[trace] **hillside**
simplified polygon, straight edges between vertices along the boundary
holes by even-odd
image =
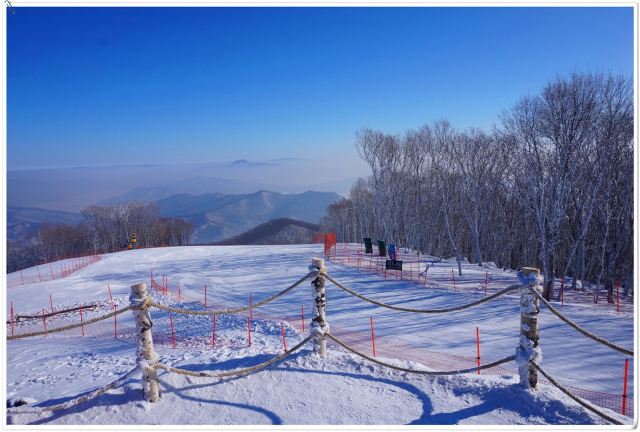
[[[75,225],[81,222],[83,218],[79,213],[61,211],[38,208],[19,207],[9,206],[7,209],[7,239],[11,241],[20,242],[26,241],[35,234],[37,233],[42,224],[49,223],[63,223]]]
[[[192,223],[194,228],[191,243],[210,243],[226,239],[240,234],[270,220],[281,218],[288,218],[318,223],[330,204],[341,199],[340,195],[330,192],[319,192],[309,191],[299,194],[285,194],[264,190],[249,194],[236,194],[228,195],[216,193],[198,195],[184,194],[176,195],[157,201],[162,216],[169,217],[180,217]]]
[[[239,378],[216,379],[185,376],[158,370],[162,399],[152,404],[142,401],[140,372],[134,372],[106,394],[72,408],[51,412],[9,415],[9,424],[71,425],[106,424],[233,424],[237,425],[288,424],[356,424],[472,425],[604,424],[603,420],[576,404],[557,389],[543,382],[537,392],[528,391],[519,386],[515,363],[454,376],[426,376],[396,371],[356,356],[330,341],[325,362],[315,357],[309,344],[281,362]],[[85,321],[112,311],[110,291],[117,309],[129,304],[130,285],[149,281],[151,269],[157,282],[166,274],[169,284],[168,295],[151,290],[155,303],[200,311],[227,306],[246,306],[251,294],[254,304],[284,289],[307,272],[311,257],[322,254],[322,245],[291,245],[287,246],[198,246],[134,250],[103,255],[100,261],[63,278],[11,288],[7,292],[7,320],[11,302],[17,315],[37,314],[51,299],[54,310],[95,302],[98,308],[85,312]],[[332,335],[371,356],[370,321],[375,327],[376,360],[415,370],[448,370],[472,366],[476,363],[475,327],[480,327],[482,365],[514,353],[520,324],[519,296],[511,294],[471,309],[451,314],[423,315],[388,310],[368,304],[327,282],[327,319]],[[49,335],[6,341],[6,392],[9,401],[21,399],[41,408],[76,398],[116,380],[135,367],[136,349],[139,343],[132,312],[127,311],[113,318],[84,326],[84,338],[79,328]],[[219,315],[212,347],[212,317],[183,315],[154,308],[150,309],[154,346],[162,363],[191,371],[219,373],[259,364],[283,353],[283,332],[289,350],[310,334],[313,302],[308,281],[279,298],[254,310],[250,323],[252,343],[248,346],[247,313]],[[623,356],[578,334],[543,308],[539,319],[544,368],[564,384],[618,397],[621,393]],[[439,308],[469,303],[482,297],[476,286],[485,276],[485,269],[466,263],[456,291],[449,289],[452,262],[444,260],[430,266],[428,287],[328,262],[328,274],[361,294],[385,303],[418,308]],[[633,312],[604,311],[601,305],[565,305],[562,311],[582,326],[626,347],[634,345]],[[497,290],[514,283],[515,272],[489,271],[490,288]],[[77,312],[47,318],[49,330],[81,320]],[[22,320],[16,324],[15,333],[43,330],[42,319]],[[634,419],[603,410],[630,425]],[[633,396],[633,368],[629,369],[629,394]],[[203,305],[205,284],[208,288],[208,309]],[[23,276],[30,277],[36,269],[28,269]],[[303,305],[305,330],[301,325]]]
[[[217,245],[262,245],[289,244],[310,243],[312,236],[321,230],[319,225],[288,218],[279,218],[264,223],[239,235],[212,244]]]
[[[225,194],[243,194],[250,193],[260,188],[259,183],[226,178],[208,177],[199,176],[194,178],[163,185],[155,186],[141,186],[131,190],[124,194],[101,201],[101,204],[109,204],[124,203],[134,201],[149,203],[164,199],[176,195],[185,194],[198,195],[214,193],[222,195],[223,190]]]

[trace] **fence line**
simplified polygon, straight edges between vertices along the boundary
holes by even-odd
[[[201,311],[178,308],[163,305],[156,302],[150,303],[150,306],[167,311],[177,313],[188,315],[207,316],[230,314],[233,314],[255,309],[276,299],[286,294],[298,286],[307,279],[317,274],[317,271],[311,271],[294,283],[282,291],[259,302],[250,304],[251,305],[236,308],[215,310],[207,310]]]
[[[84,325],[88,325],[93,323],[107,319],[124,312],[132,309],[131,305],[127,306],[109,313],[80,323],[72,324],[57,328],[42,331],[25,333],[11,336],[7,336],[7,340],[12,340],[41,335],[52,333],[60,332],[75,328],[78,328]]]
[[[254,366],[238,370],[220,373],[215,373],[197,372],[176,368],[159,363],[154,364],[152,367],[156,369],[163,369],[169,372],[187,376],[211,378],[224,378],[234,376],[243,376],[263,369],[288,357],[301,348],[312,339],[313,335],[308,336],[299,343],[279,356]]]
[[[556,316],[570,326],[582,334],[612,349],[625,354],[633,356],[634,352],[631,350],[621,347],[594,334],[589,332],[578,325],[563,315],[556,309],[542,296],[538,292],[531,290],[542,303]]]
[[[537,364],[535,364],[535,369],[548,379],[550,383],[559,389],[568,396],[579,404],[593,412],[611,423],[618,425],[622,425],[622,423],[616,420],[599,410],[594,407],[580,398],[558,383],[550,376]]]
[[[64,278],[85,268],[101,260],[101,255],[89,255],[80,257],[66,258],[65,261],[71,261],[63,264],[59,261],[41,264],[30,268],[35,268],[38,274],[24,276],[22,269],[7,275],[7,288],[11,288],[28,284],[50,281]],[[50,266],[47,268],[40,273],[40,266]],[[57,269],[53,269],[54,264],[57,264]]]
[[[476,306],[492,300],[508,293],[523,288],[519,285],[513,285],[502,290],[492,295],[471,303],[466,304],[449,308],[433,309],[419,309],[405,308],[382,303],[366,297],[344,286],[326,274],[325,276],[328,280],[338,287],[344,290],[350,294],[360,299],[379,306],[394,310],[407,312],[432,314],[445,313],[462,310]]]
[[[523,287],[519,285],[513,285],[480,300],[464,305],[440,309],[416,309],[399,307],[375,301],[347,288],[327,275],[322,264],[282,291],[261,301],[248,306],[208,311],[197,311],[166,306],[152,301],[151,297],[146,297],[143,303],[136,306],[133,304],[99,317],[94,318],[83,323],[73,324],[41,332],[34,332],[6,337],[10,340],[58,332],[90,324],[113,317],[128,310],[139,309],[143,310],[153,307],[171,312],[189,315],[216,315],[237,313],[254,309],[270,302],[292,290],[310,277],[318,279],[326,278],[339,288],[360,299],[385,308],[416,313],[446,313],[466,309],[495,299],[512,291]],[[347,350],[357,355],[377,364],[406,372],[427,375],[449,375],[467,373],[495,367],[514,360],[514,355],[486,364],[469,368],[449,371],[425,371],[408,369],[392,365],[372,358],[350,346],[334,336],[325,329],[320,334],[317,329],[294,347],[282,354],[268,361],[252,367],[234,371],[215,374],[190,371],[173,367],[156,362],[148,366],[152,369],[162,369],[174,373],[190,376],[220,378],[231,376],[242,376],[265,368],[287,357],[311,340],[327,337]],[[622,348],[584,330],[557,311],[530,285],[527,292],[531,292],[557,316],[569,325],[587,336],[616,350],[626,354],[633,355],[633,351]],[[610,422],[620,423],[595,409],[555,381],[533,361],[533,366],[554,385],[560,389],[583,406]],[[103,393],[109,389],[98,389],[102,392],[92,397]],[[78,398],[79,403],[88,399]],[[60,409],[64,409],[64,404],[59,404]],[[154,288],[154,281],[152,276],[151,283]],[[120,381],[116,380],[111,385]]]
[[[402,252],[400,248],[397,249],[397,259],[403,261],[403,270],[385,270],[385,258],[374,254],[368,254],[353,248],[353,244],[340,243],[331,246],[325,256],[334,263],[353,267],[366,272],[373,272],[384,275],[388,278],[409,281],[425,286],[436,287],[448,286],[450,279],[443,284],[434,284],[428,280],[432,273],[425,274],[425,268],[431,268],[434,264],[441,263],[445,264],[450,260],[444,260],[440,257],[415,252],[411,253]],[[563,291],[563,303],[576,303],[593,305],[593,292],[582,290],[568,290],[566,284]],[[485,275],[482,275],[482,279],[473,284],[478,288],[462,288],[456,283],[456,290],[463,290],[471,292],[483,292],[485,285]],[[488,291],[492,291],[491,277],[496,275],[496,268],[482,266],[482,271],[488,272]],[[633,313],[633,303],[628,296],[626,300],[620,299],[620,310],[626,310]],[[605,307],[608,303],[600,303],[596,304]],[[458,265],[452,261],[450,265]],[[427,281],[424,280],[427,275]]]
[[[410,369],[401,367],[386,363],[371,357],[351,347],[331,334],[327,334],[327,337],[349,351],[359,356],[379,365],[404,372],[425,375],[450,375],[470,373],[480,370],[492,368],[511,361],[515,360],[515,355],[509,356],[499,360],[479,366],[472,367],[467,369],[447,371],[429,371]]]

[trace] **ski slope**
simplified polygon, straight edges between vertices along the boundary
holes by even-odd
[[[541,384],[537,392],[524,391],[517,383],[514,363],[477,373],[445,377],[429,377],[400,372],[367,362],[329,342],[326,362],[314,356],[309,345],[281,363],[249,376],[225,380],[187,377],[159,371],[162,399],[153,405],[142,400],[140,376],[136,373],[122,386],[77,407],[52,413],[11,415],[7,420],[14,424],[500,424],[604,424],[603,420],[576,404],[552,386]],[[103,255],[99,261],[61,279],[15,286],[7,290],[7,318],[12,302],[15,314],[33,314],[50,309],[50,297],[55,310],[95,302],[98,307],[84,312],[84,320],[112,311],[109,288],[117,308],[128,305],[130,285],[168,278],[169,296],[149,290],[157,302],[202,310],[206,285],[207,307],[246,305],[277,293],[308,272],[311,257],[322,255],[322,245],[294,245],[290,246],[224,246],[163,248],[127,251]],[[476,363],[476,326],[480,334],[482,363],[486,363],[514,354],[520,332],[518,295],[506,296],[474,308],[452,314],[428,315],[399,312],[368,304],[327,283],[327,317],[332,333],[371,356],[371,318],[375,328],[376,358],[409,368],[446,370]],[[132,313],[126,312],[116,318],[85,326],[83,338],[79,329],[7,342],[7,399],[23,399],[38,407],[63,402],[110,383],[134,367],[137,342]],[[171,315],[174,331],[173,344],[168,313],[152,308],[154,343],[163,363],[194,371],[222,371],[254,365],[283,352],[282,328],[289,348],[309,334],[313,295],[308,280],[290,293],[252,312],[250,348],[248,344],[247,314],[218,316],[213,347],[211,317]],[[564,385],[596,392],[621,395],[625,356],[587,339],[543,309],[540,316],[540,342],[544,357],[542,367]],[[443,261],[429,268],[429,286],[391,279],[327,261],[329,275],[358,292],[382,302],[412,307],[435,308],[467,303],[480,298],[483,294],[447,289],[452,263]],[[564,304],[562,312],[589,330],[625,347],[633,347],[633,314],[627,309],[620,314],[596,306]],[[466,264],[458,283],[476,284],[485,278],[485,269]],[[16,322],[14,333],[43,330],[41,318]],[[78,312],[47,318],[49,329],[80,320]],[[515,273],[494,269],[492,284],[516,284]],[[607,413],[630,425],[634,419],[604,409]],[[628,393],[633,397],[633,370],[631,366]],[[301,332],[304,305],[305,333]]]

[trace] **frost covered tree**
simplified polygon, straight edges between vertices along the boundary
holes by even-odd
[[[355,146],[360,156],[371,168],[371,177],[357,180],[348,199],[329,207],[324,225],[335,230],[340,241],[361,241],[362,237],[373,237],[426,253],[456,257],[460,263],[465,258],[480,265],[487,259],[500,266],[514,268],[524,265],[535,265],[543,269],[545,298],[551,299],[558,278],[570,277],[572,289],[593,289],[596,302],[600,287],[606,290],[608,301],[612,301],[616,281],[620,281],[625,295],[632,289],[633,253],[633,96],[631,80],[620,76],[578,73],[550,81],[538,94],[524,96],[502,115],[502,124],[489,132],[474,128],[459,131],[445,120],[436,121],[399,136],[367,128],[357,133]]]

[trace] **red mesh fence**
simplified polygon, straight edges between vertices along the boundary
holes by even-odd
[[[376,336],[376,356],[413,361],[435,370],[467,369],[477,366],[477,357],[433,351],[399,342],[389,337]],[[212,347],[211,328],[204,328],[196,334],[184,334],[176,323],[173,341],[168,322],[153,326],[154,343],[160,346],[170,347],[174,345],[178,348],[186,346],[206,349],[218,347],[242,348],[247,346],[248,341],[225,338],[223,331],[216,333],[215,347]],[[137,338],[135,326],[130,320],[117,320],[121,316],[85,326],[85,336],[102,337],[115,337],[135,342]],[[203,296],[184,295],[178,281],[170,288],[169,277],[163,274],[159,282],[151,271],[150,278],[151,287],[159,293],[183,302],[198,302],[207,308],[221,308],[238,306],[215,304],[206,297],[206,289],[203,284]],[[333,258],[346,265],[354,265],[365,271],[384,273],[384,258],[365,256],[357,251],[348,253],[349,245],[339,246],[334,244],[331,248],[334,253]],[[579,388],[561,383],[576,395],[599,406],[621,412],[624,401],[623,394],[614,394]],[[303,324],[302,309],[297,313],[276,315],[261,308],[252,312],[253,319],[267,320],[277,322],[286,322],[291,327],[302,333],[306,334],[310,331],[311,311],[307,311],[306,324]],[[332,333],[362,353],[371,354],[371,336],[369,332],[355,332],[331,325]],[[516,365],[509,364],[482,370],[480,374],[517,375]],[[412,280],[418,283],[424,283],[416,265],[414,270],[404,270],[404,263],[403,270],[396,278]],[[100,315],[112,307],[111,302],[103,301],[97,311],[86,312],[85,319]],[[634,399],[630,394],[626,399],[626,415],[633,418],[634,412]],[[63,332],[66,334],[75,334],[81,338],[81,327]],[[29,329],[22,331],[32,331],[41,323],[33,321]],[[539,381],[544,384],[549,384],[544,377],[539,377]],[[276,337],[274,344],[281,344],[282,340]],[[497,359],[482,359],[483,364]],[[78,321],[80,321],[79,312],[74,312]],[[57,327],[52,319],[48,325]],[[338,248],[344,248],[342,253],[338,253]],[[92,261],[88,260],[83,266],[89,265]],[[421,261],[424,268],[424,261],[415,260],[417,264]],[[389,278],[397,274],[387,274]]]
[[[7,275],[7,288],[64,278],[92,264],[101,260],[101,255],[90,255],[71,258],[63,261],[41,264],[37,266],[11,273]]]
[[[335,263],[382,275],[385,279],[404,280],[432,288],[444,288],[459,291],[466,291],[490,294],[497,292],[506,286],[492,284],[493,277],[502,273],[499,269],[484,269],[484,274],[475,281],[469,284],[469,277],[465,276],[464,283],[460,283],[457,273],[452,267],[452,274],[444,283],[441,279],[437,282],[430,281],[429,276],[430,267],[435,263],[439,262],[439,258],[417,253],[409,253],[397,250],[397,259],[402,261],[402,270],[386,270],[385,265],[388,257],[382,257],[375,254],[364,254],[362,245],[340,243],[332,246],[325,256]],[[588,304],[611,309],[615,311],[617,304],[604,301],[594,304],[594,293],[584,290],[564,288],[562,293],[563,303]],[[633,299],[631,295],[620,299],[619,310],[623,313],[633,313]],[[556,293],[559,294],[559,287],[556,287]],[[452,266],[456,267],[455,261]]]
[[[477,366],[477,358],[472,356],[465,356],[428,350],[421,347],[411,346],[405,343],[399,343],[390,337],[376,337],[376,356],[392,358],[416,362],[434,370],[452,370],[472,368]],[[580,397],[598,406],[608,408],[618,412],[622,412],[623,394],[613,394],[574,387],[563,383],[564,386]],[[331,333],[363,353],[371,354],[371,335],[367,332],[358,333],[331,325]],[[289,326],[302,333],[302,312],[278,316],[260,310],[256,310],[252,312],[254,319],[268,320],[278,322],[287,322]],[[365,271],[371,262],[371,271],[385,272],[381,269],[384,258],[377,259],[356,254],[354,256],[344,255],[339,258],[345,263],[357,264],[359,259],[361,266]],[[177,332],[175,337],[176,345],[203,346],[211,345],[210,335],[204,335],[200,338],[179,336]],[[511,375],[517,375],[517,367],[508,364],[482,370],[480,374]],[[248,342],[226,340],[222,334],[215,341],[216,346],[239,348],[247,346]],[[177,287],[170,291],[163,284],[156,282],[152,275],[152,286],[159,292],[178,299]],[[153,337],[162,345],[168,346],[172,344],[170,333],[165,332]],[[633,397],[627,396],[625,414],[633,419]],[[310,327],[311,312],[307,311],[305,330],[304,334],[308,334]],[[183,294],[182,301],[198,301],[204,305],[204,298],[186,298]],[[411,275],[416,278],[409,280],[419,281],[416,271],[409,273],[404,270],[404,277]],[[550,384],[544,377],[539,376],[539,383]],[[217,304],[218,308],[235,307],[239,305],[225,305]],[[498,359],[483,359],[484,364]],[[209,302],[207,307],[214,307]],[[332,249],[338,249],[335,244]],[[398,273],[398,279],[403,277]]]

